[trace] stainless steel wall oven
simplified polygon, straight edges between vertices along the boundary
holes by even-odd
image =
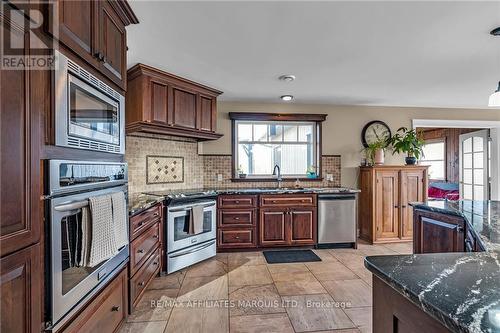
[[[128,244],[119,248],[114,256],[92,267],[82,264],[82,240],[84,231],[83,222],[83,211],[89,204],[89,198],[101,196],[121,191],[127,201],[127,165],[123,163],[110,163],[52,160],[48,163],[50,189],[48,191],[47,209],[48,213],[45,233],[46,237],[45,259],[46,291],[46,326],[48,330],[56,331],[64,325],[70,317],[80,309],[84,303],[92,297],[126,265],[129,254],[129,248]],[[124,218],[128,220],[128,214]]]

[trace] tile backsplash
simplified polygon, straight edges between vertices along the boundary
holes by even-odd
[[[276,187],[276,181],[262,182],[245,182],[239,181],[235,182],[231,181],[232,173],[232,162],[231,155],[204,155],[204,181],[205,187],[214,188],[227,188],[272,187]],[[300,182],[303,187],[338,187],[341,183],[341,163],[341,157],[338,155],[322,155],[322,176],[325,178],[321,181],[302,181]],[[283,187],[293,187],[295,183],[295,180],[283,181]],[[333,177],[332,181],[326,181],[326,175],[331,173]],[[217,176],[222,174],[222,181],[218,181]]]
[[[173,137],[168,139],[158,137],[154,135],[148,136],[126,136],[126,151],[125,158],[129,168],[129,190],[131,194],[149,191],[156,191],[170,189],[214,188],[218,189],[229,188],[272,187],[276,186],[276,182],[231,182],[231,155],[198,155],[198,143],[194,140]],[[183,160],[183,182],[161,183],[147,183],[147,156],[174,157]],[[322,155],[322,174],[324,178],[322,181],[301,181],[301,185],[305,187],[336,187],[341,185],[341,157],[337,155]],[[283,181],[283,187],[293,187],[295,181]],[[326,180],[326,174],[331,174],[334,178],[330,181]],[[222,175],[222,181],[217,180],[218,175]]]
[[[191,139],[173,138],[166,140],[153,135],[148,137],[138,136],[126,136],[126,152],[125,157],[129,170],[129,193],[135,193],[149,191],[157,191],[167,189],[177,189],[200,188],[204,186],[203,179],[203,156],[198,154],[198,145],[196,141]],[[147,183],[147,156],[177,157],[177,160],[183,158],[183,182],[162,183],[150,184]],[[174,160],[168,162],[172,164]]]

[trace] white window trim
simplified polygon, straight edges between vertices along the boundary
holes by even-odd
[[[315,161],[316,173],[320,176],[319,163],[320,153],[318,133],[318,124],[314,121],[278,121],[256,120],[235,120],[234,125],[234,131],[233,144],[235,145],[234,154],[234,163],[233,167],[234,173],[237,177],[237,170],[239,166],[239,158],[238,147],[240,143],[251,144],[277,144],[281,145],[294,144],[305,144],[309,145],[312,144],[313,150],[313,161]],[[252,141],[238,141],[238,124],[260,124],[271,125],[273,124],[297,126],[304,125],[311,125],[313,129],[312,137],[313,141],[312,142],[302,141],[284,141],[284,137],[282,137],[282,141],[255,141],[253,136],[254,134],[252,130]],[[248,174],[246,178],[250,180],[255,179],[265,179],[263,178],[275,179],[276,176],[272,176],[272,170],[270,170],[268,174]],[[306,178],[308,174],[304,173],[305,174],[282,174],[283,178],[287,179]],[[269,140],[269,133],[267,133],[268,138]]]

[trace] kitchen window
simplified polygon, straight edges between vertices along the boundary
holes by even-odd
[[[440,140],[438,141],[428,141],[423,147],[423,155],[420,160],[420,165],[429,165],[429,179],[436,180],[446,180],[446,155],[445,140]]]
[[[233,174],[235,179],[240,174],[244,174],[247,180],[276,178],[272,174],[275,165],[279,165],[283,178],[306,178],[309,171],[309,177],[320,178],[320,135],[321,123],[313,120],[299,119],[293,117],[289,120],[277,120],[272,114],[267,120],[265,114],[259,114],[261,119],[233,119]],[[247,113],[244,117],[250,117]]]

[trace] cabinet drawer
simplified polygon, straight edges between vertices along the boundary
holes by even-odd
[[[218,197],[218,208],[251,208],[256,207],[257,203],[257,196],[253,195],[223,195]]]
[[[255,227],[250,229],[218,229],[218,248],[248,248],[256,246],[255,235]]]
[[[160,225],[161,224],[157,223],[152,226],[145,232],[137,238],[131,243],[130,264],[131,275],[133,275],[147,259],[150,254],[157,248],[159,244],[160,234]]]
[[[157,249],[147,260],[146,262],[139,270],[130,280],[130,291],[131,295],[132,307],[133,308],[139,303],[141,295],[146,289],[152,279],[156,276],[159,271],[160,267],[160,249]]]
[[[256,225],[255,216],[255,209],[242,210],[238,210],[232,209],[233,210],[220,209],[218,212],[218,227],[252,227]]]
[[[130,220],[130,239],[133,240],[152,225],[157,222],[161,222],[162,211],[161,213],[162,207],[161,203],[154,206],[138,214],[131,217]]]
[[[260,206],[263,207],[290,206],[316,206],[316,195],[298,195],[293,194],[289,195],[260,195]]]
[[[74,332],[96,333],[103,332],[116,332],[122,322],[126,318],[127,304],[127,277],[125,269],[88,305],[87,305],[83,311],[70,321],[70,324],[61,331],[65,333]]]

